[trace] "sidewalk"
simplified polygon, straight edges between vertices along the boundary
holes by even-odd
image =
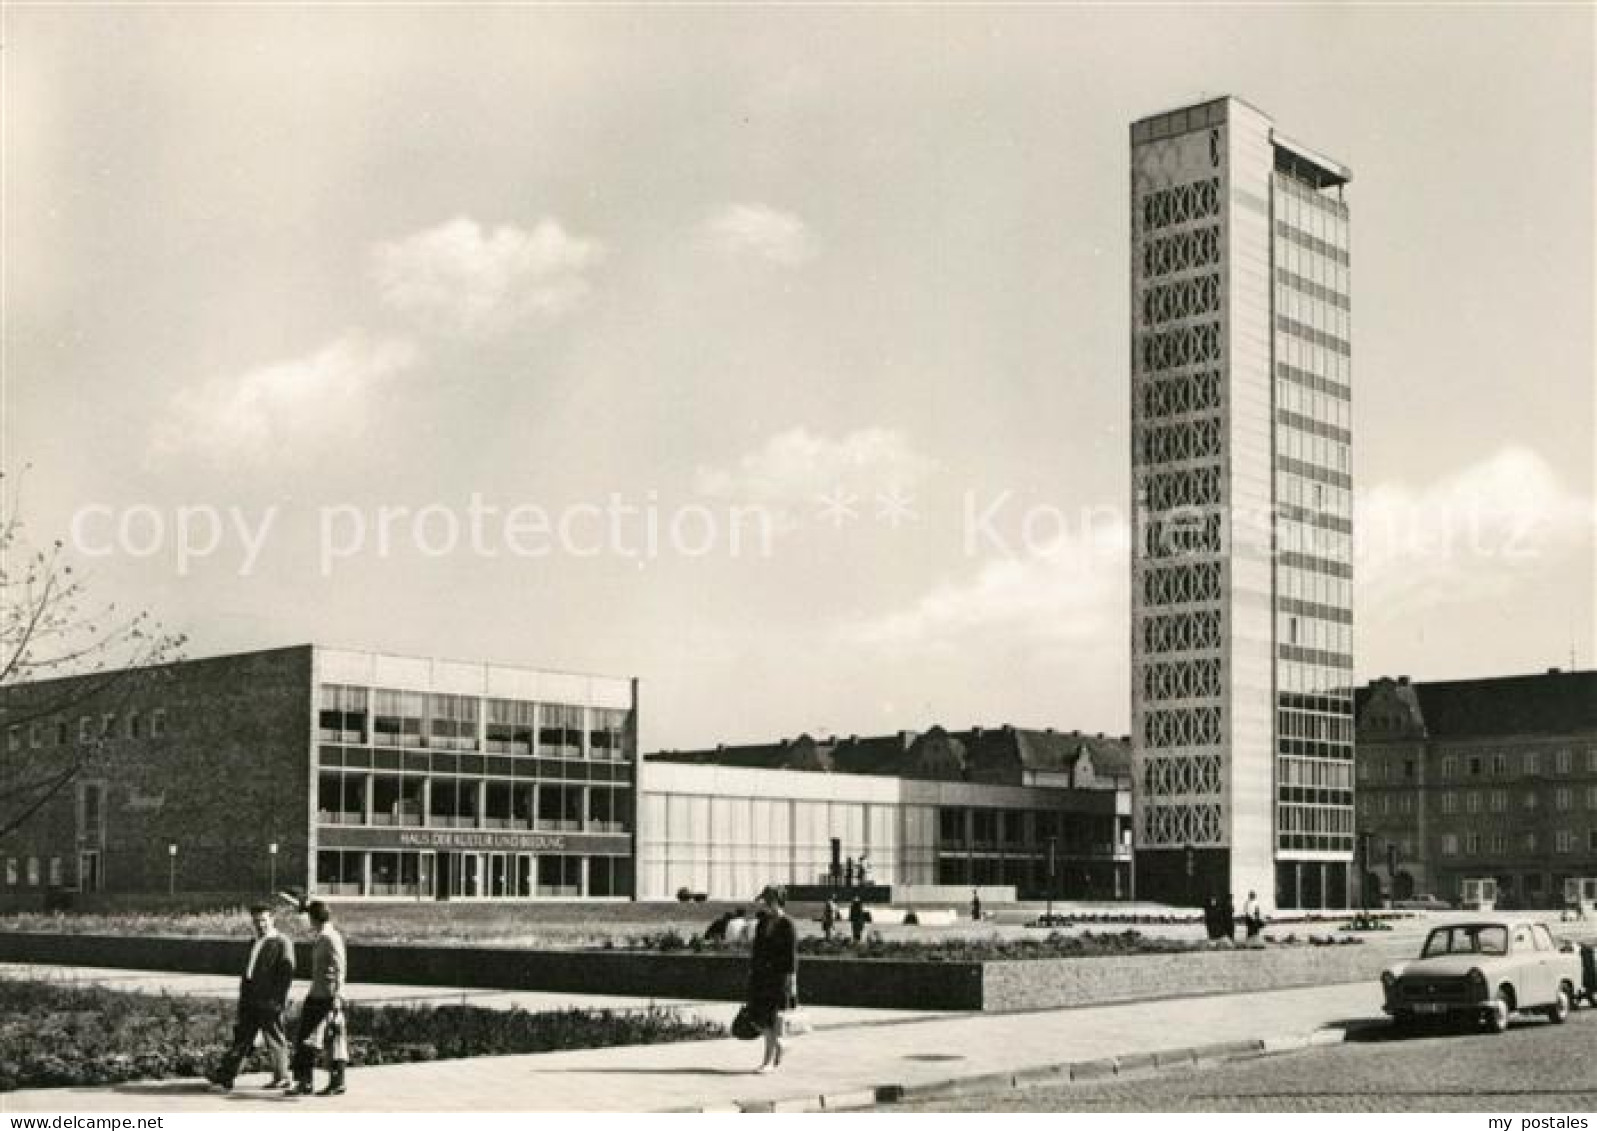
[[[314,1111],[407,1112],[629,1111],[809,1109],[869,1106],[881,1089],[913,1091],[971,1077],[1033,1074],[1060,1082],[1057,1065],[1096,1061],[1076,1075],[1111,1075],[1194,1059],[1190,1049],[1228,1042],[1263,1042],[1266,1048],[1301,1047],[1320,1029],[1326,1039],[1340,1039],[1342,1025],[1381,1017],[1379,989],[1374,983],[1330,986],[1014,1014],[942,1016],[884,1024],[847,1022],[793,1041],[781,1071],[764,1077],[750,1074],[760,1056],[759,1043],[724,1040],[375,1067],[351,1072],[349,1095],[299,1100],[252,1091],[255,1078],[244,1078],[233,1094],[214,1093],[200,1081],[160,1081],[103,1088],[38,1090],[0,1095],[0,1112],[249,1112],[301,1107]]]

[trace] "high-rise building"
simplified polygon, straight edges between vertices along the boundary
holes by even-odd
[[[1239,904],[1249,891],[1283,909],[1347,906],[1354,846],[1349,274],[1348,168],[1278,133],[1270,117],[1229,97],[1141,119],[1131,127],[1131,377],[1134,546],[1132,555],[1133,777],[1137,897],[1190,904],[1231,892]]]

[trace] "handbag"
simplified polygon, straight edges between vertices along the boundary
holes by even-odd
[[[807,1011],[801,1008],[795,997],[790,1000],[789,1008],[778,1013],[777,1018],[779,1035],[784,1038],[802,1036],[813,1032],[814,1025]]]
[[[752,1040],[757,1038],[761,1035],[760,1030],[753,1020],[749,1007],[745,1005],[739,1009],[732,1023],[731,1030],[733,1037],[742,1040]]]

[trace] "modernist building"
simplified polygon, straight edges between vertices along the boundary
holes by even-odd
[[[1564,672],[1554,669],[1544,674],[1415,684],[1406,677],[1376,680],[1358,692],[1358,753],[1359,829],[1369,837],[1366,884],[1371,899],[1432,894],[1453,902],[1463,898],[1467,881],[1494,880],[1499,904],[1521,907],[1561,907],[1569,880],[1597,880],[1597,671]]]
[[[1022,898],[1122,899],[1131,897],[1129,757],[1126,739],[1008,727],[951,732],[936,726],[923,733],[818,740],[805,736],[776,743],[649,755],[640,820],[640,898],[666,898],[682,887],[719,897],[744,898],[768,881],[804,886],[826,884],[834,863],[869,858],[872,882],[896,888],[1010,886]]]
[[[637,715],[635,681],[486,664],[419,659],[309,645],[174,663],[107,690],[80,678],[7,687],[0,709],[22,723],[0,721],[10,765],[83,767],[31,820],[0,841],[0,895],[21,895],[47,885],[121,893],[252,892],[292,885],[325,895],[398,898],[629,897],[633,890]]]
[[[1214,893],[1253,891],[1284,909],[1346,906],[1354,847],[1352,669],[1349,257],[1348,168],[1279,133],[1270,118],[1233,97],[1138,120],[1131,128],[1131,398],[1134,540],[1132,563],[1132,744],[1138,897],[1180,903]]]

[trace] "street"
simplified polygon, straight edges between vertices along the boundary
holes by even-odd
[[[1346,1044],[1109,1083],[1029,1089],[948,1101],[895,1105],[877,1110],[963,1112],[1143,1111],[1322,1112],[1372,1111],[1389,1112],[1489,1111],[1558,1114],[1597,1111],[1597,1011],[1579,1010],[1561,1027],[1539,1019],[1517,1020],[1502,1037],[1460,1031],[1404,1038],[1374,1018],[1352,1023]]]

